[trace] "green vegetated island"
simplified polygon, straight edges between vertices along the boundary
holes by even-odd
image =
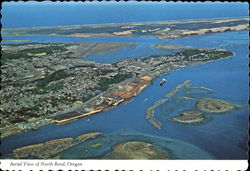
[[[151,84],[152,80],[160,75],[185,66],[200,64],[233,56],[233,53],[222,49],[206,49],[188,48],[172,55],[152,56],[121,61],[109,64],[104,64],[86,60],[82,60],[82,57],[92,54],[97,54],[104,53],[111,50],[116,50],[122,47],[136,45],[132,43],[106,43],[85,42],[81,43],[29,43],[6,45],[2,45],[1,70],[1,93],[0,95],[1,103],[0,107],[2,115],[0,129],[3,138],[23,131],[29,129],[36,129],[41,126],[51,123],[62,124],[112,108],[124,102],[140,93],[144,88]],[[197,20],[173,21],[169,22],[143,23],[111,24],[84,26],[66,26],[39,28],[7,29],[2,29],[2,34],[11,35],[41,34],[84,37],[89,36],[122,36],[145,35],[152,35],[161,38],[176,38],[183,37],[195,34],[201,34],[213,32],[233,30],[242,30],[248,28],[248,18],[233,18],[231,19]],[[150,117],[152,124],[154,121],[153,117]]]
[[[141,141],[129,141],[127,142],[119,143],[112,148],[112,153],[107,156],[104,157],[104,159],[148,159],[171,159],[171,156],[168,151],[150,143],[148,143]]]

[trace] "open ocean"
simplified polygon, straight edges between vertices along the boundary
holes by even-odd
[[[45,26],[72,25],[94,24],[113,23],[160,21],[174,20],[197,19],[232,17],[248,16],[248,2],[243,3],[239,2],[235,3],[218,2],[214,3],[209,2],[201,3],[192,3],[188,2],[186,3],[180,2],[176,3],[170,2],[120,2],[96,2],[92,3],[72,2],[64,3],[58,2],[54,3],[48,2],[33,2],[29,3],[25,2],[4,2],[1,10],[2,18],[2,28],[40,27]]]

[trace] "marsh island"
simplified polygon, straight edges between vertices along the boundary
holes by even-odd
[[[166,159],[170,158],[170,156],[166,150],[161,149],[158,147],[152,144],[144,142],[138,141],[128,141],[130,142],[125,142],[118,144],[113,147],[113,152],[109,155],[104,158],[107,159],[145,159]]]

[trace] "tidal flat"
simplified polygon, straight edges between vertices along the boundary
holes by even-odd
[[[83,142],[89,139],[95,138],[97,136],[103,134],[100,132],[89,132],[91,133],[87,133],[77,136],[79,137],[74,138],[70,137],[58,139],[50,140],[43,143],[35,144],[30,145],[21,147],[13,150],[12,156],[9,156],[9,157],[18,159],[23,158],[31,158],[44,159],[53,158],[56,154],[69,148],[73,146]]]

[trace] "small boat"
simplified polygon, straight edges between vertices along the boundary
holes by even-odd
[[[167,80],[166,79],[162,79],[161,83],[160,81],[160,86],[161,86],[167,82]]]

